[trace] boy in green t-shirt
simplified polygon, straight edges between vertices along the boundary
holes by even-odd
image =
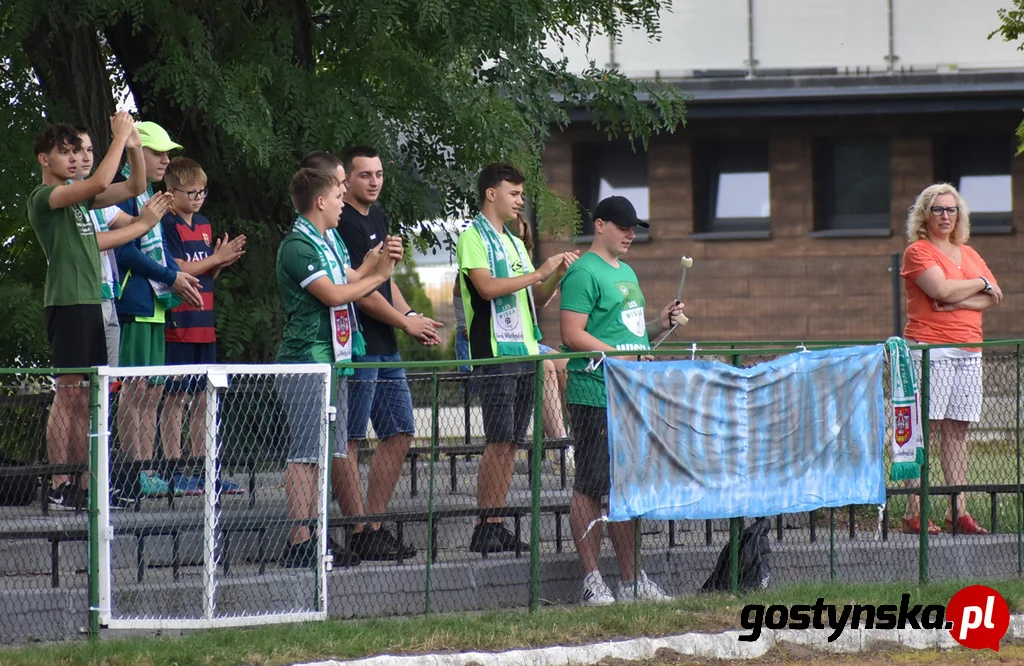
[[[523,243],[505,228],[506,223],[514,221],[523,203],[524,176],[513,166],[494,163],[483,169],[478,178],[481,211],[459,238],[456,250],[463,304],[467,323],[471,359],[538,355],[539,329],[536,324],[536,301],[547,302],[565,269],[578,257],[578,252],[561,253],[549,258],[535,271]],[[533,412],[535,363],[512,363],[479,366],[477,373],[483,376],[479,390],[487,445],[481,457],[478,474],[478,506],[483,509],[504,507],[512,477],[517,444],[523,443]],[[471,537],[470,550],[484,554],[526,548],[503,524],[500,516],[481,516]]]
[[[350,304],[375,290],[390,277],[396,261],[402,258],[401,238],[389,237],[368,251],[358,271],[351,268],[347,250],[336,231],[344,203],[345,173],[339,163],[337,174],[303,167],[293,176],[290,187],[291,200],[299,214],[292,231],[281,243],[277,255],[276,278],[286,319],[277,361],[287,363],[330,363],[351,359],[354,338],[358,335]],[[276,388],[288,415],[290,442],[285,481],[289,516],[292,520],[313,521],[317,515],[317,464],[319,448],[322,385],[317,387],[314,375],[280,375]],[[292,527],[288,549],[281,561],[284,566],[306,567],[315,565],[322,550],[316,548],[308,526]],[[337,379],[335,407],[339,410],[334,423],[334,458],[342,458],[347,450],[346,421],[347,381],[342,377]],[[340,465],[332,461],[332,476],[337,479],[342,473]],[[338,564],[353,564],[358,562],[349,560]]]
[[[647,228],[648,224],[638,219],[633,205],[624,197],[612,196],[601,201],[594,210],[594,238],[590,250],[569,268],[561,282],[561,336],[564,344],[573,351],[644,351],[649,349],[649,337],[668,329],[682,311],[684,305],[676,300],[663,308],[657,318],[649,322],[644,318],[645,300],[632,269],[619,259],[628,251],[638,225]],[[588,360],[574,359],[569,362],[566,398],[575,440],[576,472],[570,510],[570,524],[579,557],[585,573],[582,600],[587,605],[614,604],[615,598],[601,576],[598,566],[601,541],[600,517],[601,498],[610,491],[610,478],[605,387],[602,366],[588,370]],[[617,522],[607,525],[620,570],[619,600],[634,600],[634,528],[630,522]],[[635,596],[637,600],[660,601],[669,598],[641,569]]]
[[[139,236],[140,225],[131,225],[112,231],[97,233],[88,210],[105,206],[124,196],[130,196],[128,184],[111,187],[123,151],[128,148],[130,160],[139,160],[141,147],[128,113],[119,113],[111,118],[112,141],[108,151],[89,179],[77,178],[83,150],[82,140],[75,126],[64,123],[50,125],[36,137],[33,147],[42,168],[42,181],[28,197],[28,218],[47,259],[44,293],[44,318],[51,349],[51,364],[56,368],[78,368],[106,365],[107,359],[101,299],[102,274],[100,252],[120,245]],[[47,459],[51,464],[84,463],[88,456],[88,384],[86,374],[59,374],[55,379],[54,401],[47,423]],[[54,508],[78,508],[85,502],[82,487],[65,475],[53,475],[48,505]],[[147,221],[141,228],[153,227],[166,207],[164,202],[162,210],[147,211]]]

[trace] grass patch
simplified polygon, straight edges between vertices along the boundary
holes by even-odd
[[[352,659],[380,654],[454,652],[470,650],[497,651],[546,645],[590,643],[605,640],[669,635],[691,631],[718,631],[739,627],[740,610],[748,603],[781,604],[813,603],[820,596],[828,603],[899,603],[900,595],[908,591],[914,604],[945,604],[958,589],[972,583],[934,583],[923,587],[886,584],[842,585],[803,584],[736,597],[721,594],[684,597],[666,605],[619,605],[603,608],[551,607],[533,614],[523,611],[498,611],[482,613],[353,621],[333,621],[248,629],[202,631],[183,636],[105,640],[95,644],[80,643],[0,649],[0,664],[14,666],[57,664],[64,666],[273,666],[320,659]],[[1014,613],[1024,609],[1024,580],[985,582],[1002,593]]]

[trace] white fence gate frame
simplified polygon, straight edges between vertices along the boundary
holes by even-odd
[[[99,471],[94,477],[97,487],[99,515],[99,609],[101,625],[111,629],[193,629],[253,626],[327,619],[327,573],[332,558],[325,547],[319,547],[316,570],[318,591],[317,608],[311,611],[258,613],[218,616],[216,605],[218,578],[216,553],[217,529],[216,483],[206,483],[204,489],[203,574],[203,605],[201,617],[179,618],[114,617],[112,581],[113,577],[112,545],[115,535],[109,502],[110,482],[110,378],[202,375],[206,377],[206,449],[205,468],[207,480],[216,478],[220,444],[217,423],[220,412],[217,389],[228,387],[229,377],[234,374],[275,375],[299,373],[321,375],[323,379],[325,409],[321,419],[317,485],[319,493],[316,544],[327,544],[329,449],[331,427],[335,418],[330,381],[333,368],[330,364],[226,364],[222,365],[192,365],[113,368],[105,366],[98,368],[100,401],[98,445]]]

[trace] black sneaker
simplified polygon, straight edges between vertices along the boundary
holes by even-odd
[[[403,544],[389,531],[383,528],[375,530],[368,527],[361,532],[354,533],[350,536],[349,543],[350,547],[362,560],[375,561],[387,561],[413,558],[417,552],[415,548]]]
[[[121,489],[115,488],[110,488],[109,503],[110,510],[128,510],[134,508],[136,504],[136,499],[130,497],[123,493]]]
[[[47,497],[48,507],[51,510],[76,510],[76,500],[80,497],[80,493],[76,494],[73,484],[69,481],[67,481],[50,490]]]
[[[279,561],[280,565],[287,568],[313,568],[317,561],[317,553],[312,538],[297,544],[290,544]]]
[[[333,566],[338,567],[350,567],[359,565],[361,561],[361,557],[350,548],[346,548],[341,544],[339,544],[329,537],[328,540],[328,547],[333,557]]]
[[[471,538],[470,548],[471,552],[478,552],[483,554],[501,552],[515,551],[519,547],[521,551],[529,548],[528,544],[516,540],[514,533],[505,528],[502,523],[495,523],[485,522],[477,525]]]

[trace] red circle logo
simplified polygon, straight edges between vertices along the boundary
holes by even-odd
[[[1000,648],[1000,640],[1008,630],[1010,615],[1007,603],[998,591],[986,586],[974,585],[960,590],[953,596],[946,608],[946,625],[953,639],[963,646],[973,649],[990,648],[998,652]]]

